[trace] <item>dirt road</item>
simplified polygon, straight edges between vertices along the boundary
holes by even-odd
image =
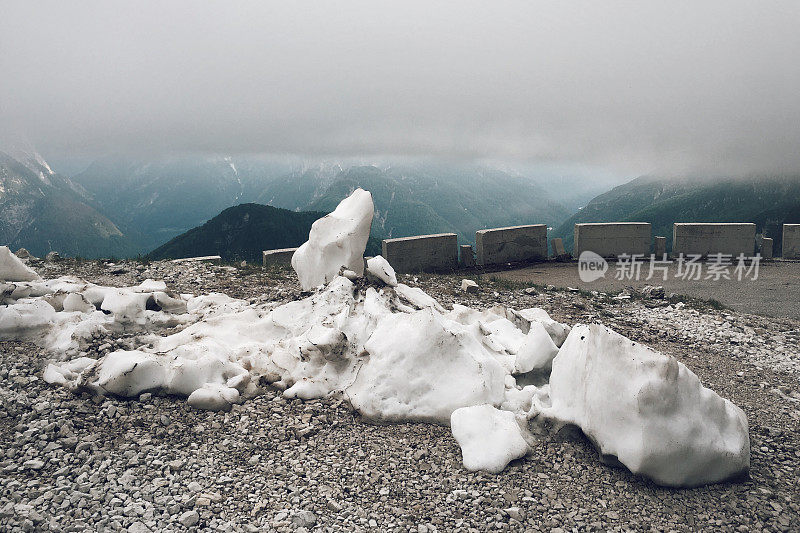
[[[752,280],[752,274],[739,282],[730,268],[731,279],[706,279],[708,274],[708,264],[703,264],[701,280],[686,280],[678,277],[676,263],[670,266],[666,281],[662,277],[663,273],[656,271],[652,279],[646,280],[649,273],[649,263],[642,264],[640,280],[616,279],[619,264],[611,262],[604,277],[588,283],[581,281],[577,263],[543,263],[508,271],[485,274],[503,279],[562,287],[573,287],[604,292],[617,292],[627,287],[643,287],[647,285],[662,285],[666,292],[704,299],[714,299],[737,311],[762,315],[800,319],[800,262],[777,261],[760,264],[757,279]]]

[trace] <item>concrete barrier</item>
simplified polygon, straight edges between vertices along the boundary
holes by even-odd
[[[477,264],[481,266],[511,262],[523,261],[542,260],[546,259],[548,254],[547,241],[547,226],[542,224],[480,230],[476,232],[476,254]]]
[[[762,259],[773,259],[773,238],[762,238],[761,240],[759,252]]]
[[[382,255],[392,266],[398,272],[438,271],[455,269],[458,265],[458,256],[457,235],[453,233],[445,233],[441,234],[426,235],[392,239],[386,239],[382,241]]]
[[[649,256],[651,243],[651,224],[640,222],[617,222],[615,223],[587,223],[575,224],[574,231],[574,256],[579,256],[582,251],[592,251],[604,257],[615,257],[625,254],[631,255],[640,254]]]
[[[262,266],[279,265],[290,265],[292,257],[297,248],[287,248],[281,249],[266,250],[262,252]]]
[[[475,266],[475,260],[473,248],[471,245],[460,245],[460,250],[459,265],[464,268],[471,268]]]
[[[782,249],[782,257],[785,259],[800,259],[800,224],[783,224]]]
[[[756,225],[752,223],[673,223],[673,256],[695,254],[705,256],[718,253],[729,254],[735,257],[742,253],[748,258],[754,254]]]
[[[666,237],[660,236],[655,236],[654,239],[654,254],[658,260],[661,260],[666,253]]]

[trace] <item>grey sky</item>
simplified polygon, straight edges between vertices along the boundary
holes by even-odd
[[[384,154],[484,158],[515,161],[564,161],[615,168],[630,173],[800,171],[800,2],[633,2],[292,2],[12,2],[0,0],[0,125],[24,133],[45,150],[92,153],[131,151],[287,152],[314,155]]]

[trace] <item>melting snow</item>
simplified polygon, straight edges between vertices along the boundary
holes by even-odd
[[[340,273],[343,268],[354,272],[359,276],[363,275],[364,269],[363,255],[369,236],[374,209],[371,193],[358,189],[340,203],[334,211],[313,223],[309,236],[309,240],[298,248],[292,258],[292,265],[297,273],[303,290],[309,290],[329,282]]]
[[[38,275],[11,252],[7,246],[0,246],[0,282],[11,282],[30,281],[40,279]]]
[[[449,312],[421,290],[397,282],[390,265],[380,256],[369,261],[365,280],[363,254],[373,212],[371,194],[359,189],[313,227],[308,241],[292,259],[305,290],[321,287],[309,297],[276,307],[251,304],[219,294],[192,297],[169,294],[163,282],[148,280],[134,288],[101,287],[72,278],[4,284],[0,296],[0,334],[5,337],[34,339],[55,353],[73,357],[95,330],[140,331],[139,349],[112,352],[96,360],[84,357],[49,365],[42,376],[47,382],[78,390],[132,397],[153,389],[185,397],[191,406],[222,411],[271,385],[288,397],[311,398],[340,393],[365,417],[381,421],[421,421],[451,425],[467,468],[499,472],[510,461],[528,454],[538,425],[545,420],[579,425],[604,455],[613,455],[630,469],[666,486],[690,486],[721,481],[749,468],[749,441],[746,417],[739,408],[707,388],[684,365],[598,325],[570,327],[552,320],[544,310],[497,307],[481,311],[456,304]],[[182,331],[161,338],[152,334],[155,327],[185,325]],[[529,373],[549,374],[549,384],[530,386]],[[351,279],[337,274],[346,270]]]

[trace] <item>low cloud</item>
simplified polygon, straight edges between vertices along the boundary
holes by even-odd
[[[203,151],[242,153],[292,153],[319,156],[385,154],[532,161],[563,161],[608,167],[631,173],[697,173],[800,172],[800,61],[799,3],[793,2],[668,2],[657,6],[624,2],[478,2],[439,3],[409,2],[247,3],[207,2],[6,2],[0,25],[0,121],[9,129],[23,132],[43,149],[77,153]]]

